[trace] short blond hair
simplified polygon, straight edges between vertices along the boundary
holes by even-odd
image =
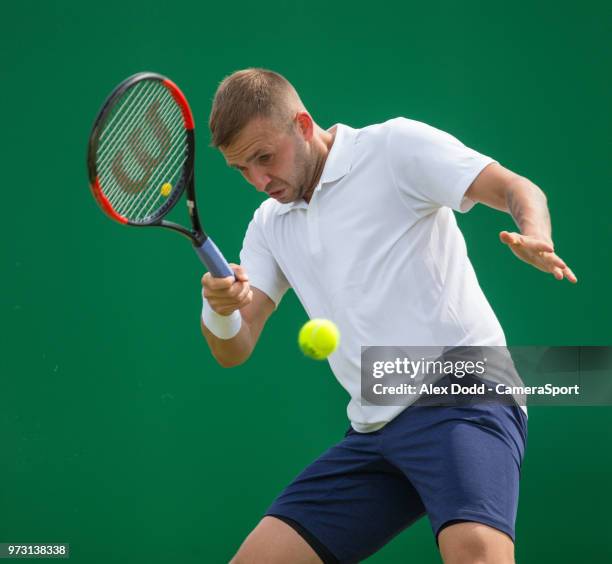
[[[226,77],[220,84],[214,96],[209,122],[209,127],[212,135],[211,146],[220,147],[228,146],[245,126],[254,118],[258,117],[273,118],[280,126],[289,127],[293,117],[292,113],[304,107],[295,89],[288,80],[276,72],[261,68],[250,68],[237,71]]]

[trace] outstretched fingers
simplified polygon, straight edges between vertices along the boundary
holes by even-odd
[[[553,244],[537,238],[510,232],[502,231],[499,236],[501,242],[509,246],[515,255],[522,260],[543,271],[550,273],[558,280],[562,280],[565,278],[572,283],[577,283],[577,278],[573,272],[567,265],[564,260],[555,254]]]

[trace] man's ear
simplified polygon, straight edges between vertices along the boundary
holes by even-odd
[[[298,129],[305,141],[309,142],[312,138],[314,133],[314,123],[310,115],[305,111],[301,111],[296,114],[295,119]]]

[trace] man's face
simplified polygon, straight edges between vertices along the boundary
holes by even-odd
[[[309,187],[308,183],[311,178],[314,167],[309,146],[297,127],[289,131],[281,128],[270,119],[258,118],[248,123],[235,140],[230,145],[220,148],[228,164],[240,171],[246,180],[258,190],[265,192],[271,197],[282,203],[288,203],[302,198]]]

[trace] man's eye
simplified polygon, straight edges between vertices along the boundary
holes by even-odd
[[[271,155],[269,154],[264,154],[259,157],[259,162],[264,163],[266,163],[270,161],[271,157]]]

